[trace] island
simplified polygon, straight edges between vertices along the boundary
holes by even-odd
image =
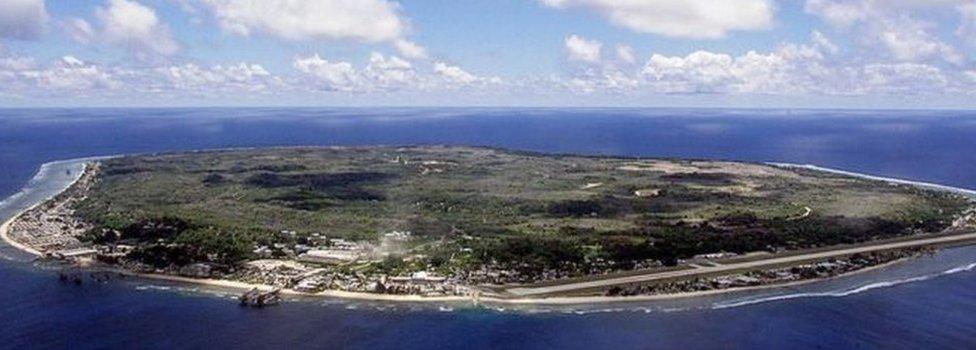
[[[714,160],[637,158],[534,153],[482,147],[435,146],[309,147],[217,150],[110,157],[89,162],[73,184],[58,195],[14,217],[2,227],[2,237],[16,247],[42,257],[149,277],[305,294],[400,300],[487,300],[505,302],[565,302],[685,296],[812,281],[876,267],[926,253],[943,246],[976,243],[976,202],[969,196],[933,188],[790,165]]]

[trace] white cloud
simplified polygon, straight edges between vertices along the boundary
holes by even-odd
[[[79,43],[86,44],[91,43],[96,34],[94,29],[88,21],[80,18],[69,18],[62,22],[62,27],[72,39]]]
[[[612,23],[640,33],[658,34],[667,36],[702,39],[723,37],[732,31],[748,31],[768,29],[772,25],[774,6],[771,0],[691,0],[687,1],[659,0],[540,0],[543,5],[556,8],[580,7],[594,11],[605,17]]]
[[[817,47],[804,45],[785,45],[779,49],[768,53],[751,51],[736,57],[726,54],[703,51],[698,51],[683,57],[669,57],[656,54],[644,65],[641,74],[647,85],[656,91],[668,93],[748,93],[771,94],[798,94],[813,93],[836,94],[836,72],[824,63],[824,55]]]
[[[797,93],[810,86],[810,76],[802,70],[804,65],[815,64],[811,59],[816,56],[794,55],[796,48],[788,47],[778,51],[769,53],[759,53],[751,51],[741,56],[733,57],[729,55],[702,51],[695,52],[685,57],[663,57],[657,54],[646,64],[642,72],[649,82],[666,92],[693,93],[705,92],[710,93],[726,92],[743,93]]]
[[[804,10],[808,13],[816,15],[832,25],[842,27],[850,26],[866,18],[866,12],[863,8],[864,3],[848,2],[838,2],[831,0],[807,0],[804,5]]]
[[[617,58],[621,61],[628,64],[632,64],[636,62],[636,57],[633,48],[629,46],[625,45],[619,45],[619,43],[616,47]]]
[[[381,0],[203,0],[216,18],[221,28],[227,32],[247,36],[260,33],[290,41],[321,40],[338,40],[349,39],[370,42],[389,42],[403,55],[410,58],[426,58],[425,48],[405,39],[408,27],[406,22],[399,13],[399,5],[394,2]]]
[[[453,66],[442,62],[435,62],[433,69],[435,73],[449,80],[449,81],[464,85],[472,84],[476,82],[480,79],[457,66]]]
[[[611,67],[588,67],[576,73],[572,78],[567,80],[555,79],[554,84],[563,86],[576,93],[582,93],[587,94],[596,92],[613,93],[625,93],[633,91],[640,87],[640,80],[636,77]]]
[[[372,53],[368,63],[363,69],[357,69],[351,63],[343,61],[333,62],[322,58],[317,54],[306,57],[297,57],[293,63],[295,69],[311,78],[313,78],[307,82],[313,84],[318,90],[364,93],[369,92],[398,90],[405,87],[418,85],[417,75],[411,63],[395,56],[388,57],[378,53]]]
[[[719,92],[726,89],[737,79],[733,74],[732,69],[735,60],[727,54],[720,54],[704,51],[697,51],[685,57],[669,57],[658,54],[654,54],[644,66],[641,73],[655,90],[668,93],[688,93]]]
[[[917,95],[933,95],[976,92],[976,72],[951,75],[941,68],[930,64],[909,62],[879,63],[862,63],[838,60],[835,56],[840,49],[821,33],[813,31],[808,44],[785,44],[769,52],[750,51],[738,56],[723,53],[700,50],[683,56],[652,55],[637,72],[628,72],[609,65],[589,65],[574,71],[566,78],[554,77],[551,82],[575,93],[596,93],[715,94],[734,95],[751,94],[783,96],[836,95],[859,96],[875,95],[890,96]]]
[[[0,57],[0,94],[15,96],[40,98],[55,97],[69,97],[74,99],[129,97],[150,94],[154,97],[217,96],[240,96],[253,93],[268,93],[287,90],[288,86],[281,78],[273,75],[259,65],[243,63],[205,67],[194,64],[133,68],[101,65],[83,60],[71,55],[67,55],[47,64],[37,64],[33,59],[22,57]]]
[[[939,68],[926,64],[908,63],[845,65],[834,56],[839,50],[834,43],[818,32],[812,32],[809,44],[785,44],[769,52],[750,51],[739,56],[701,50],[682,56],[652,55],[636,73],[619,69],[611,65],[589,65],[573,71],[568,78],[553,78],[553,83],[579,93],[595,92],[616,93],[646,92],[672,94],[761,94],[785,96],[798,95],[926,94],[956,91],[958,87],[974,84],[948,78]]]
[[[933,36],[930,32],[934,31],[934,25],[902,17],[898,19],[886,19],[881,22],[877,34],[881,42],[895,59],[902,61],[919,61],[931,59],[940,59],[955,64],[961,64],[963,60],[962,56],[950,45]]]
[[[311,1],[276,0],[205,0],[206,4],[212,9],[222,28],[227,31],[243,35],[249,35],[260,32],[289,40],[330,39],[359,39],[370,42],[391,41],[401,38],[405,26],[397,12],[397,7],[395,3],[382,0],[333,0]]]
[[[109,0],[107,7],[96,9],[96,17],[101,21],[102,27],[101,35],[106,42],[126,47],[139,57],[145,59],[155,54],[166,55],[171,55],[179,51],[179,45],[172,38],[168,26],[161,22],[152,8],[143,5],[134,1],[122,0]]]
[[[968,70],[970,71],[965,71],[964,74],[970,81],[976,83],[976,70]]]
[[[816,46],[825,50],[831,54],[835,54],[839,51],[839,47],[835,44],[828,38],[819,31],[814,30],[811,35],[811,39]]]
[[[435,62],[433,66],[433,73],[445,80],[448,87],[460,87],[493,85],[502,84],[503,81],[497,77],[490,77],[490,78],[478,76],[470,73],[458,66],[452,65],[442,62]]]
[[[165,67],[157,69],[158,73],[171,83],[171,87],[178,90],[193,91],[205,94],[212,94],[216,92],[239,91],[248,91],[252,92],[265,91],[274,86],[280,86],[281,82],[279,78],[275,77],[258,64],[249,64],[241,62],[235,65],[216,65],[208,68],[199,66],[195,64],[187,64],[176,66]]]
[[[393,90],[414,84],[417,80],[417,74],[414,70],[412,64],[396,56],[390,56],[388,57],[378,53],[371,53],[369,62],[362,73],[365,79],[369,84],[367,89],[372,90]]]
[[[503,83],[498,77],[487,78],[472,74],[457,66],[438,61],[418,67],[412,63],[396,56],[387,56],[377,53],[372,53],[367,64],[361,69],[349,62],[341,61],[332,62],[317,55],[296,57],[292,66],[303,75],[295,82],[296,86],[312,87],[313,90],[358,93],[369,93],[403,91],[430,91],[468,87],[482,87]]]
[[[601,60],[601,51],[602,45],[599,41],[586,39],[575,35],[571,35],[565,39],[565,48],[566,48],[569,60],[582,62],[597,63]]]
[[[960,24],[956,32],[956,34],[963,42],[972,47],[976,47],[976,3],[970,3],[968,4],[960,5],[958,9],[961,15]]]
[[[16,71],[22,71],[30,69],[35,66],[35,62],[32,58],[26,57],[4,57],[0,59],[0,71],[5,71],[9,72]]]
[[[417,59],[423,59],[427,58],[426,49],[419,45],[410,41],[402,39],[394,41],[394,47],[403,55],[408,58]]]
[[[949,85],[948,79],[939,68],[924,64],[912,63],[900,63],[896,64],[872,64],[864,67],[864,80],[873,93],[879,93],[905,95],[922,94],[930,94],[935,91],[941,91]]]
[[[65,64],[64,65],[72,67],[81,67],[86,65],[85,62],[71,55],[66,55],[61,58],[61,62]]]
[[[95,64],[87,63],[69,55],[63,57],[50,66],[43,69],[29,69],[18,72],[20,78],[45,91],[61,91],[86,92],[94,90],[111,89],[118,87],[120,83],[105,69]]]
[[[739,56],[700,50],[684,56],[670,56],[655,54],[635,71],[629,71],[627,64],[619,66],[613,62],[601,62],[594,43],[589,44],[590,50],[575,50],[591,53],[576,60],[592,63],[572,68],[569,78],[554,79],[556,85],[565,87],[572,91],[584,93],[649,91],[659,93],[697,94],[704,93],[752,93],[775,94],[818,93],[833,93],[831,82],[837,79],[827,64],[827,56],[839,51],[833,43],[819,32],[812,32],[810,44],[802,45],[786,44],[771,52],[763,53],[751,51]],[[626,47],[618,47],[619,60],[624,62],[635,59],[633,52]]]
[[[27,39],[37,39],[43,34],[48,17],[44,2],[43,0],[5,0],[0,7],[0,38]]]
[[[317,53],[313,56],[305,57],[297,57],[293,63],[293,67],[300,72],[305,73],[313,77],[320,85],[324,90],[345,91],[355,91],[360,90],[361,83],[359,74],[350,62],[331,62],[321,58]]]
[[[865,42],[870,47],[874,46],[885,50],[891,58],[904,62],[942,61],[957,65],[962,64],[965,60],[963,56],[956,48],[938,37],[938,26],[932,21],[941,19],[938,10],[950,10],[957,9],[963,19],[959,32],[964,32],[967,9],[972,0],[899,0],[895,1],[861,0],[842,1],[832,0],[806,0],[804,7],[805,11],[840,29],[854,30],[852,34],[866,38]],[[923,18],[934,17],[933,20],[923,20]]]

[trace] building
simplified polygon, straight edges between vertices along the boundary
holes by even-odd
[[[356,251],[332,249],[326,250],[310,250],[298,256],[298,260],[304,262],[323,264],[338,264],[350,262],[357,260],[361,254]]]

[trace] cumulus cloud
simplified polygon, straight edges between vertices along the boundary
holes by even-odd
[[[809,95],[903,95],[957,93],[976,93],[976,81],[961,73],[958,77],[949,76],[942,68],[926,63],[903,62],[859,64],[837,59],[838,46],[821,33],[813,31],[807,44],[783,44],[777,49],[766,52],[751,51],[738,55],[701,50],[682,56],[654,54],[636,71],[621,69],[611,64],[587,65],[572,71],[568,77],[554,77],[551,83],[577,93],[625,93],[644,92],[667,94],[758,94],[788,96]]]
[[[912,63],[898,63],[896,64],[871,64],[864,67],[863,74],[866,85],[875,93],[906,95],[925,94],[934,91],[943,91],[949,85],[949,81],[940,68],[924,64]]]
[[[751,31],[768,29],[772,25],[774,6],[771,0],[696,0],[684,1],[662,0],[629,1],[609,0],[539,0],[543,5],[555,8],[564,8],[579,7],[597,12],[614,24],[641,33],[657,34],[666,36],[701,39],[710,38],[721,38],[733,31]]]
[[[160,21],[154,9],[134,1],[124,0],[109,0],[107,6],[96,9],[96,16],[102,24],[101,37],[107,42],[128,48],[140,58],[148,58],[154,55],[171,55],[179,51],[179,45],[172,37],[168,26]]]
[[[835,26],[844,27],[851,25],[866,18],[866,13],[863,8],[864,3],[848,2],[839,2],[831,0],[807,0],[804,5],[804,10],[808,13],[816,15],[825,21]]]
[[[293,67],[300,72],[307,74],[312,77],[319,83],[321,88],[328,90],[341,91],[354,91],[361,90],[360,74],[351,63],[342,61],[338,62],[333,62],[326,60],[315,54],[314,56],[302,57],[297,57],[293,63]]]
[[[636,76],[624,72],[609,66],[602,67],[588,67],[578,71],[574,75],[568,79],[555,78],[553,82],[556,86],[561,86],[566,88],[573,92],[587,94],[596,92],[611,93],[625,93],[632,92],[642,87],[641,82]]]
[[[377,53],[372,53],[368,63],[363,69],[357,69],[351,63],[344,61],[332,62],[322,58],[317,54],[305,57],[297,57],[293,63],[294,68],[312,78],[309,82],[321,90],[361,93],[365,92],[386,91],[395,90],[407,86],[414,85],[417,81],[417,75],[413,68],[412,64],[396,56],[387,56]]]
[[[502,80],[498,77],[483,77],[472,74],[466,71],[460,67],[455,65],[451,65],[443,62],[435,62],[433,66],[433,73],[442,78],[445,83],[450,87],[459,87],[482,86],[494,84],[501,84]]]
[[[374,90],[393,90],[407,86],[417,81],[417,74],[410,62],[395,56],[387,56],[377,53],[371,53],[369,62],[361,74],[369,84],[370,88]]]
[[[958,9],[961,15],[961,21],[956,33],[956,34],[963,42],[972,47],[976,47],[976,3],[970,3],[968,4],[960,5]]]
[[[971,81],[972,82],[976,83],[976,70],[970,70],[964,72],[965,77]]]
[[[565,46],[569,60],[583,62],[596,63],[601,60],[601,53],[602,45],[599,41],[586,39],[575,35],[571,35],[565,39]]]
[[[104,68],[94,64],[85,62],[73,56],[68,55],[61,58],[49,66],[39,69],[26,69],[16,72],[20,82],[25,82],[44,91],[64,91],[83,92],[95,90],[116,88],[121,84]]]
[[[28,57],[2,57],[0,60],[0,71],[7,72],[14,72],[27,70],[34,67],[35,63],[33,59]]]
[[[29,57],[0,57],[0,95],[42,98],[51,97],[94,98],[131,97],[135,94],[151,94],[155,97],[213,96],[241,96],[241,94],[270,93],[287,90],[288,86],[282,78],[273,75],[258,64],[241,63],[225,65],[202,66],[194,64],[132,68],[102,65],[84,60],[72,55],[67,55],[48,63],[38,63]]]
[[[812,37],[808,44],[785,44],[774,50],[763,52],[753,51],[738,55],[708,51],[698,51],[683,55],[653,55],[641,65],[621,68],[611,64],[584,64],[567,76],[509,81],[479,76],[454,65],[439,61],[414,63],[398,57],[374,53],[360,66],[344,61],[328,60],[318,55],[300,56],[293,61],[295,74],[277,76],[258,64],[241,62],[231,64],[203,65],[191,63],[150,67],[121,67],[97,64],[69,55],[44,64],[27,57],[0,55],[0,95],[42,98],[49,96],[69,96],[73,98],[128,96],[147,94],[160,98],[274,95],[284,93],[345,93],[381,95],[396,92],[433,92],[460,89],[475,93],[491,92],[495,88],[545,94],[555,92],[617,94],[759,94],[783,96],[821,95],[905,95],[976,94],[976,71],[961,71],[957,74],[929,64],[905,62],[836,65],[829,49],[831,42],[819,42]]]
[[[576,92],[586,93],[602,91],[614,93],[640,91],[683,94],[750,93],[788,94],[793,93],[830,93],[831,82],[837,79],[829,66],[828,57],[838,52],[838,47],[829,39],[821,33],[813,31],[809,43],[803,45],[785,44],[773,51],[765,53],[751,51],[739,56],[700,50],[684,56],[672,56],[653,54],[642,66],[634,67],[637,59],[630,47],[617,45],[617,60],[601,60],[598,54],[591,54],[585,59],[578,58],[574,61],[586,63],[571,67],[569,77],[554,79],[556,85],[564,87]],[[591,43],[591,48],[599,43]]]
[[[445,78],[450,81],[464,85],[471,84],[476,82],[480,79],[457,66],[449,65],[443,62],[435,62],[433,69],[435,73]]]
[[[733,72],[734,59],[728,54],[718,54],[706,51],[697,51],[684,57],[669,57],[658,54],[654,54],[644,66],[641,73],[658,91],[673,93],[678,92],[684,93],[699,92],[717,92],[725,89],[738,79]]]
[[[80,18],[69,18],[62,22],[62,26],[65,32],[75,41],[84,44],[88,44],[92,42],[96,34],[94,29],[88,21]]]
[[[423,59],[427,58],[426,49],[421,46],[417,44],[407,40],[399,39],[394,42],[394,47],[403,55],[408,58],[417,59]]]
[[[428,91],[466,87],[485,86],[502,83],[501,79],[494,77],[490,78],[474,75],[457,66],[438,61],[428,66],[418,67],[412,63],[396,56],[388,56],[377,53],[372,53],[366,65],[360,69],[348,61],[331,61],[323,58],[317,54],[296,57],[292,66],[306,78],[296,83],[297,85],[310,86],[317,90],[357,93],[366,93],[400,91]]]
[[[628,64],[632,64],[636,62],[636,56],[632,47],[625,45],[616,45],[616,54],[618,59],[623,62]]]
[[[43,34],[48,17],[44,2],[43,0],[5,0],[0,7],[0,38],[25,39],[26,40],[39,38]]]
[[[804,7],[805,11],[840,29],[853,30],[855,34],[867,38],[868,45],[875,45],[887,52],[890,58],[904,62],[942,61],[957,65],[962,64],[965,60],[963,56],[956,48],[939,37],[937,24],[930,20],[922,19],[930,11],[957,9],[962,18],[962,24],[956,33],[964,37],[969,29],[965,28],[969,9],[972,5],[971,0],[934,0],[930,1],[914,0],[885,1],[867,0],[838,1],[834,0],[806,0]]]
[[[808,92],[824,82],[819,80],[826,78],[820,74],[819,53],[808,48],[790,45],[773,52],[763,53],[751,51],[736,57],[727,54],[704,51],[697,51],[683,57],[679,56],[670,57],[654,54],[641,70],[640,74],[648,86],[655,91],[667,93],[729,93],[792,94]]]
[[[407,24],[401,16],[397,3],[383,0],[202,0],[211,11],[224,31],[231,33],[247,36],[259,33],[291,41],[318,40],[336,40],[349,39],[367,42],[389,42],[404,56],[412,58],[422,58],[426,56],[423,47],[405,39]]]
[[[839,52],[839,47],[823,34],[821,32],[814,30],[811,35],[811,39],[814,44],[819,47],[825,50],[831,54],[835,54]]]
[[[963,58],[954,47],[940,40],[931,33],[935,30],[935,25],[903,17],[896,19],[885,19],[880,22],[877,34],[881,42],[895,59],[902,61],[919,61],[931,59],[938,59],[955,64],[963,63]]]
[[[264,91],[282,84],[281,79],[272,75],[260,65],[256,64],[241,63],[231,65],[215,65],[211,67],[204,67],[194,64],[188,64],[158,68],[157,72],[170,83],[172,88],[185,91],[193,91],[205,94],[211,94],[215,92],[242,91],[253,92]]]

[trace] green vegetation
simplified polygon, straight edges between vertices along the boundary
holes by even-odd
[[[81,215],[98,226],[86,238],[98,243],[125,242],[137,247],[130,257],[154,266],[181,265],[204,260],[230,266],[248,258],[256,245],[307,243],[313,233],[355,240],[375,240],[386,231],[411,231],[415,237],[408,249],[425,257],[422,263],[441,270],[464,270],[490,264],[534,273],[549,268],[584,272],[595,263],[622,268],[653,259],[669,265],[695,254],[805,248],[941,230],[966,206],[965,200],[954,195],[805,170],[790,170],[757,164],[730,162],[610,158],[531,154],[483,148],[450,147],[295,148],[218,151],[132,156],[105,160],[95,190],[78,208]],[[369,267],[392,270],[405,269],[411,264],[391,257]],[[296,235],[283,235],[282,230],[296,231]]]

